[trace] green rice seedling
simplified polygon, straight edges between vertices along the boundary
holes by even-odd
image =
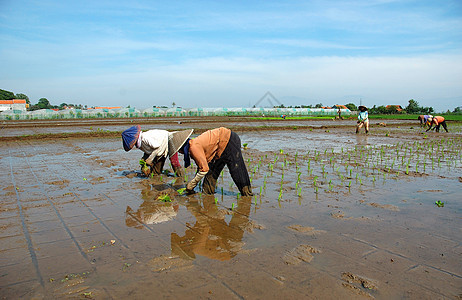
[[[215,200],[215,204],[219,203],[218,202],[218,198],[216,197],[213,199]]]
[[[231,210],[234,210],[235,204],[233,202],[232,205]]]
[[[169,194],[161,194],[163,195],[159,195],[157,198],[157,200],[159,200],[165,202],[172,202],[172,200]]]

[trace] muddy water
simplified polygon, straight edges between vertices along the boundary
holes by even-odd
[[[242,141],[248,143],[249,150],[243,150],[255,197],[240,197],[226,169],[218,181],[217,192],[213,197],[197,193],[188,197],[175,191],[184,186],[184,182],[166,174],[152,178],[140,178],[138,162],[142,152],[122,150],[120,139],[77,139],[10,141],[0,144],[1,183],[0,196],[0,296],[7,298],[153,298],[225,298],[379,298],[456,298],[462,295],[462,206],[460,199],[462,172],[460,135],[430,133],[426,138],[417,131],[397,129],[372,131],[369,136],[352,134],[351,128],[337,128],[327,131],[254,131],[240,133]],[[167,193],[173,202],[162,202],[157,198]],[[188,179],[194,176],[195,168],[187,169]],[[437,200],[444,202],[444,208],[434,204]]]

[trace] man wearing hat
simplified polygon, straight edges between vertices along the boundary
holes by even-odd
[[[369,130],[368,109],[364,106],[359,106],[358,108],[360,112],[359,111],[357,125],[356,129],[356,133],[359,133],[360,127],[361,129],[363,125],[365,128],[366,135],[369,131]]]
[[[426,127],[424,126],[429,125],[429,119],[433,118],[433,116],[431,115],[420,115],[419,114],[418,119],[420,122],[421,127]]]
[[[180,177],[184,177],[184,171],[181,166],[178,159],[177,150],[173,149],[170,149],[170,140],[181,140],[183,143],[192,134],[193,129],[176,132],[169,132],[165,130],[150,130],[142,133],[140,126],[136,125],[126,130],[122,133],[123,146],[126,152],[135,147],[144,152],[142,159],[150,166],[150,172],[145,174],[147,177],[151,172],[155,175],[161,174],[167,156],[169,156],[172,167],[176,175]]]
[[[190,157],[194,160],[198,167],[198,171],[193,179],[187,183],[186,190],[191,193],[199,182],[204,178],[203,185],[203,193],[208,194],[214,194],[217,180],[225,165],[227,166],[234,182],[237,186],[242,196],[252,196],[250,180],[243,158],[241,150],[241,142],[239,136],[227,128],[222,127],[210,130],[203,133],[196,138],[192,139],[187,139],[178,152],[184,154],[185,168],[190,165]]]

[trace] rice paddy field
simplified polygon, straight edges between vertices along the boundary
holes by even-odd
[[[0,297],[6,299],[88,298],[93,299],[159,298],[170,299],[407,299],[462,299],[462,122],[448,121],[449,133],[424,132],[416,120],[372,120],[370,133],[355,134],[355,120],[272,120],[216,117],[201,119],[130,120],[126,123],[92,122],[55,123],[43,121],[39,126],[26,122],[4,123],[0,133],[0,164],[2,169],[0,195]],[[185,178],[174,177],[167,163],[161,176],[142,177],[138,163],[143,153],[138,150],[124,152],[119,132],[139,122],[143,130],[158,128],[170,130],[194,128],[196,133],[224,125],[239,134],[243,145],[242,151],[252,183],[253,197],[241,197],[226,168],[219,178],[215,195],[203,195],[198,186],[194,195],[184,195],[181,190],[196,171],[195,165],[187,169]]]

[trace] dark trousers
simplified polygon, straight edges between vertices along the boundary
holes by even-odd
[[[440,126],[441,124],[447,133],[448,131],[446,121],[444,121],[440,123],[436,126],[436,132],[439,132]]]
[[[232,132],[231,133],[230,139],[220,158],[214,160],[209,163],[209,171],[206,175],[203,182],[203,192],[207,194],[214,194],[215,192],[216,184],[221,172],[226,164],[228,168],[231,176],[234,182],[243,196],[248,196],[252,194],[250,186],[250,180],[242,154],[241,149],[241,141],[239,137],[236,133]]]

